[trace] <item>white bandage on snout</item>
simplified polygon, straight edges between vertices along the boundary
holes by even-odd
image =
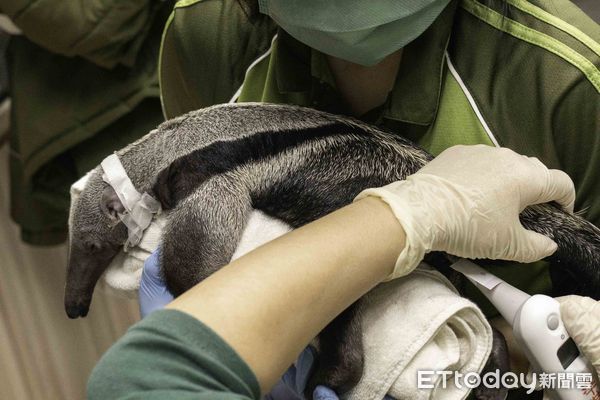
[[[102,179],[113,188],[124,207],[126,211],[118,214],[120,220],[124,223],[128,230],[128,238],[124,246],[125,252],[130,247],[136,246],[140,241],[143,235],[144,231],[150,224],[155,214],[160,213],[161,209],[160,203],[146,192],[142,194],[137,191],[127,174],[116,154],[112,154],[104,159],[101,163],[103,171]]]

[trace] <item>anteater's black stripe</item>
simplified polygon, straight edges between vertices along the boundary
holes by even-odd
[[[368,131],[357,126],[345,124],[340,122],[334,122],[310,128],[259,132],[239,139],[216,141],[202,148],[196,150],[175,160],[169,167],[159,173],[154,189],[154,193],[167,209],[175,206],[176,202],[188,196],[202,183],[213,176],[231,171],[243,164],[259,161],[299,146],[310,141],[342,134],[371,135]]]

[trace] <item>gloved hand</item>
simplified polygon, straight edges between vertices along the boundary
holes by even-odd
[[[553,253],[558,246],[552,240],[540,234],[524,229],[518,218],[520,212],[528,205],[556,201],[572,213],[575,197],[574,186],[568,175],[561,171],[547,169],[538,159],[520,155],[508,149],[479,145],[475,146],[455,146],[446,150],[416,173],[410,176],[404,181],[395,182],[381,188],[369,189],[360,193],[356,200],[369,196],[378,196],[389,205],[406,233],[406,245],[399,257],[390,279],[405,275],[414,269],[428,251],[442,251],[461,257],[512,260],[522,262],[536,261]]]
[[[159,250],[155,250],[146,260],[144,264],[139,290],[139,295],[140,315],[143,318],[151,312],[162,308],[175,298],[168,290],[160,272],[159,257]]]
[[[560,308],[561,316],[566,329],[581,351],[586,358],[593,366],[600,378],[600,301],[593,300],[592,298],[572,295],[573,296],[566,296],[556,299],[561,303]]]

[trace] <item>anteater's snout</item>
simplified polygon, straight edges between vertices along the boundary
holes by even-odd
[[[68,317],[72,319],[75,319],[79,317],[86,317],[88,313],[89,309],[89,301],[65,301],[65,310]]]
[[[69,258],[64,295],[64,305],[66,313],[69,318],[75,318],[87,316],[92,300],[95,285],[113,257],[101,257],[96,258],[92,255],[81,253],[72,253]]]

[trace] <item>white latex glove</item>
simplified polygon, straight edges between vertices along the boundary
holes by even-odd
[[[560,309],[562,320],[569,334],[575,342],[580,350],[586,358],[593,366],[600,377],[600,301],[596,301],[588,297],[571,295],[556,299],[561,303]]]
[[[508,149],[477,145],[473,146],[455,146],[446,150],[420,170],[403,181],[399,181],[380,188],[368,189],[360,194],[356,200],[369,196],[378,196],[389,205],[406,232],[406,245],[399,257],[394,270],[388,279],[396,278],[411,272],[429,251],[443,251],[456,256],[471,258],[502,259],[523,262],[532,262],[551,255],[558,246],[551,239],[523,228],[517,216],[527,205],[556,201],[569,211],[573,210],[575,195],[574,186],[568,175],[561,171],[547,169],[538,159],[520,155]]]

